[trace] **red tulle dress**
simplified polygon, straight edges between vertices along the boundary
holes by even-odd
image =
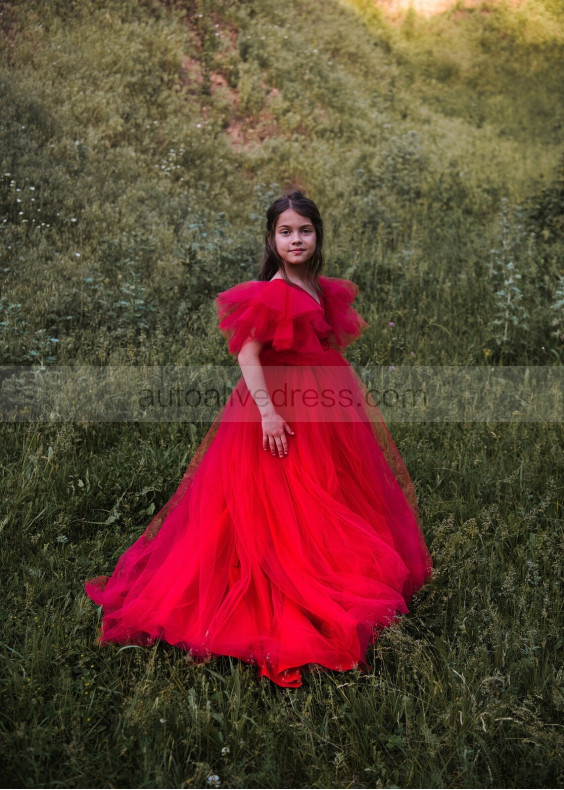
[[[362,383],[339,351],[359,335],[366,324],[351,306],[358,288],[347,280],[319,277],[323,295],[320,305],[308,292],[281,279],[242,283],[218,295],[216,301],[222,330],[234,355],[248,338],[264,342],[260,358],[274,405],[296,433],[288,437],[289,453],[283,459],[263,449],[260,415],[242,377],[211,427],[172,498],[155,517],[141,537],[121,556],[112,576],[88,580],[84,589],[105,610],[99,643],[150,644],[159,639],[185,650],[197,661],[225,654],[256,665],[260,673],[281,686],[301,686],[301,668],[311,664],[335,670],[366,668],[365,649],[396,614],[407,612],[407,600],[429,577],[432,563],[421,532],[413,484],[380,414]]]

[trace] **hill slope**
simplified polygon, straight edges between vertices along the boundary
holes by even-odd
[[[488,348],[505,361],[547,360],[562,351],[554,344],[549,312],[558,282],[553,253],[544,248],[522,261],[524,310],[534,319],[535,333],[499,342],[494,327],[484,326],[485,314],[498,311],[492,253],[502,232],[509,232],[516,255],[537,228],[523,229],[510,208],[555,178],[561,141],[562,25],[554,15],[549,31],[530,10],[529,27],[498,3],[468,12],[454,10],[430,21],[408,13],[400,26],[390,24],[365,1],[360,12],[337,3],[196,1],[180,4],[92,1],[84,3],[9,3],[2,8],[2,80],[4,105],[0,129],[3,285],[3,357],[8,363],[41,359],[107,361],[122,355],[171,361],[195,350],[190,337],[201,332],[201,323],[186,331],[193,309],[207,310],[217,288],[254,276],[261,250],[263,213],[271,198],[287,185],[302,185],[323,209],[328,229],[328,272],[356,278],[362,288],[371,325],[358,358],[385,362],[389,352],[379,337],[391,314],[402,316],[406,348],[426,362],[476,362]]]

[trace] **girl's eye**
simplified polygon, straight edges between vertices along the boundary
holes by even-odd
[[[290,234],[290,230],[286,229],[281,229],[277,231],[280,235],[285,236]],[[304,228],[300,231],[304,234],[309,234],[313,233],[313,228]]]

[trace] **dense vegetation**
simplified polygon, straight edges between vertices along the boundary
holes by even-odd
[[[285,186],[301,185],[319,204],[327,224],[327,273],[352,279],[362,287],[358,307],[371,326],[348,353],[360,365],[561,365],[564,357],[564,165],[563,154],[564,14],[559,0],[464,4],[426,20],[409,10],[393,24],[367,0],[259,0],[21,0],[0,6],[0,279],[0,352],[3,365],[232,364],[215,324],[214,293],[258,273],[265,207]],[[440,423],[391,425],[417,487],[427,538],[437,567],[433,581],[413,602],[412,612],[383,635],[368,655],[372,672],[309,674],[300,690],[282,690],[255,680],[255,670],[226,657],[195,667],[173,648],[96,648],[96,609],[82,592],[83,579],[109,570],[171,493],[206,430],[206,424],[2,423],[0,444],[2,612],[1,763],[6,785],[36,787],[210,787],[555,786],[564,783],[562,571],[563,432],[561,423]]]

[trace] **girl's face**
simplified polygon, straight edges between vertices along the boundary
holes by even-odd
[[[277,252],[285,263],[294,266],[302,265],[305,267],[314,254],[316,245],[316,231],[310,220],[290,208],[279,215],[274,234],[274,240]]]

